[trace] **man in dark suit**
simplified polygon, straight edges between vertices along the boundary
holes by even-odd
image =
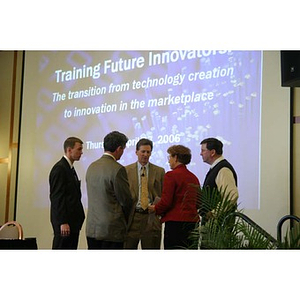
[[[148,208],[144,209],[141,204],[141,180],[144,175],[142,171],[142,167],[146,167],[146,175],[148,187],[147,205],[153,204],[156,197],[161,197],[163,182],[165,171],[163,168],[149,162],[153,147],[153,141],[144,138],[139,140],[136,146],[136,153],[138,161],[130,165],[126,166],[131,192],[133,199],[133,204],[129,219],[129,227],[124,246],[125,249],[137,249],[140,241],[141,241],[141,249],[160,249],[161,245],[161,235],[162,225],[157,215],[148,212]]]
[[[104,141],[104,153],[102,157],[91,164],[87,170],[86,177],[88,200],[88,208],[86,230],[88,249],[123,249],[123,244],[127,230],[129,214],[132,206],[132,202],[126,170],[124,166],[117,162],[123,154],[128,139],[124,134],[117,131],[113,131],[105,136]]]
[[[77,249],[78,245],[79,233],[85,218],[84,211],[81,201],[81,193],[80,182],[73,166],[74,161],[79,161],[83,151],[83,143],[79,138],[73,137],[68,137],[64,143],[64,149],[65,155],[53,167],[49,175],[50,193],[51,208],[50,217],[54,233],[52,249]]]

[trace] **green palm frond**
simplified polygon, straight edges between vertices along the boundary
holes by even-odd
[[[256,228],[239,218],[237,218],[236,221],[234,234],[240,236],[241,242],[240,248],[247,249],[276,249],[278,245],[268,238],[260,231]]]
[[[239,240],[230,232],[234,224],[234,219],[226,218],[229,214],[236,210],[236,203],[231,200],[231,194],[226,193],[226,189],[220,191],[214,188],[212,189],[208,186],[202,188],[194,186],[197,191],[196,195],[199,212],[202,217],[202,225],[200,229],[193,232],[190,237],[193,243],[198,243],[201,236],[201,246],[207,248],[222,249],[231,248]],[[227,226],[223,226],[224,219],[227,219]]]
[[[201,226],[193,231],[190,236],[191,241],[201,249],[279,249],[300,249],[300,227],[299,223],[286,233],[284,240],[281,244],[254,222],[241,212],[243,210],[238,210],[235,202],[231,200],[231,196],[226,193],[226,189],[222,190],[212,189],[205,187],[194,186],[194,197],[196,197],[200,215],[202,216],[202,222]]]
[[[285,234],[284,241],[280,244],[279,248],[284,249],[300,249],[300,224],[299,222],[289,230],[287,228],[286,236]]]

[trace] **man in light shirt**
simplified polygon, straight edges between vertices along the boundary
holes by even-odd
[[[153,147],[153,141],[143,138],[137,142],[136,149],[137,161],[127,166],[126,167],[131,192],[133,200],[133,204],[129,218],[129,227],[126,239],[124,245],[124,249],[137,249],[140,241],[141,243],[141,249],[161,249],[161,233],[162,227],[159,217],[152,213],[149,213],[148,208],[144,209],[142,208],[141,199],[142,192],[141,191],[141,179],[143,175],[140,167],[146,167],[148,189],[148,200],[147,198],[148,205],[155,203],[155,199],[161,196],[165,170],[149,161]]]
[[[204,162],[210,164],[210,169],[206,176],[204,181],[203,186],[209,186],[211,189],[216,188],[220,191],[224,191],[224,196],[228,196],[230,200],[237,204],[238,195],[237,182],[237,175],[233,167],[223,156],[223,143],[215,138],[206,138],[200,143],[201,147],[201,155]]]

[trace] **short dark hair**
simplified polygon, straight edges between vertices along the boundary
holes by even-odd
[[[84,144],[82,143],[84,142],[80,139],[76,137],[68,137],[64,142],[63,146],[65,154],[66,152],[68,147],[72,148],[73,149],[76,143]]]
[[[174,157],[176,155],[179,162],[184,164],[186,165],[190,163],[192,155],[191,154],[191,150],[188,148],[182,145],[173,145],[167,149],[167,151],[170,155]]]
[[[223,143],[219,140],[215,138],[205,138],[200,144],[200,145],[205,144],[208,150],[215,150],[218,155],[222,155],[223,153]]]
[[[128,140],[127,136],[124,134],[117,131],[112,131],[104,137],[104,150],[106,151],[115,152],[118,147],[122,147],[124,149]]]
[[[137,151],[139,150],[141,146],[145,145],[149,145],[151,148],[151,152],[153,148],[153,142],[150,140],[145,138],[141,138],[143,139],[140,139],[136,145],[136,149]]]

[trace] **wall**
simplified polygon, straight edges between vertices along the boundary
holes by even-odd
[[[289,214],[290,209],[290,194],[289,190],[290,182],[290,115],[289,88],[285,87],[281,87],[281,78],[280,51],[264,51],[263,70],[261,128],[261,144],[260,201],[260,210],[247,210],[245,213],[273,236],[277,237],[277,225],[279,220],[285,215]]]
[[[0,51],[0,133],[0,225],[5,222],[14,218],[14,204],[15,194],[16,172],[16,168],[18,148],[19,119],[20,103],[21,78],[22,72],[22,52],[18,51]]]
[[[294,200],[293,207],[293,214],[299,217],[300,217],[300,183],[299,185],[300,179],[300,88],[295,88],[294,91],[294,102],[293,115],[294,119],[293,130],[293,143],[294,141],[293,148],[294,153],[293,156],[293,188],[294,186],[293,193]]]

